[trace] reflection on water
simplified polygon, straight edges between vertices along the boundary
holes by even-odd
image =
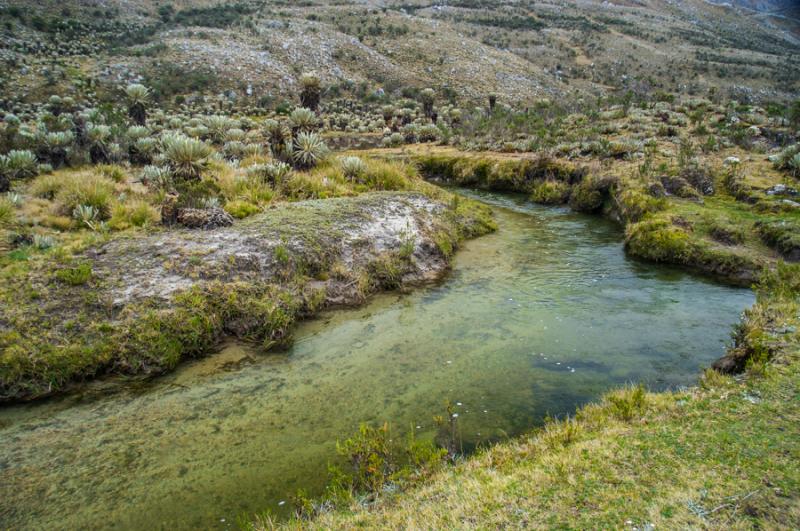
[[[509,196],[482,194],[478,197],[496,206],[499,232],[467,243],[456,257],[453,274],[442,284],[407,295],[381,295],[364,308],[333,313],[299,327],[295,344],[288,352],[263,355],[234,345],[143,388],[126,390],[109,396],[78,397],[0,410],[0,527],[75,528],[107,527],[153,529],[235,527],[235,516],[278,507],[301,487],[313,493],[322,488],[327,463],[335,458],[335,441],[354,433],[360,421],[391,422],[398,432],[413,428],[427,438],[435,431],[431,417],[443,412],[446,400],[456,403],[465,448],[513,436],[539,423],[546,414],[564,414],[613,386],[636,380],[658,389],[693,383],[702,367],[721,355],[739,312],[754,301],[750,291],[718,286],[675,269],[642,264],[624,258],[619,228],[602,219],[536,206]]]

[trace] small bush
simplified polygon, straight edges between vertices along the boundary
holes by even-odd
[[[412,181],[419,179],[419,174],[414,166],[400,162],[393,162],[378,160],[370,160],[366,162],[366,172],[363,178],[365,184],[372,190],[407,190],[412,188]]]
[[[292,156],[296,166],[299,169],[310,169],[317,165],[328,153],[328,148],[320,136],[314,133],[299,133],[294,143]]]
[[[59,190],[63,187],[65,180],[62,176],[51,174],[38,176],[32,183],[29,190],[33,196],[50,200],[54,199]]]
[[[91,265],[87,263],[84,263],[74,267],[62,269],[56,272],[56,277],[63,283],[73,286],[83,285],[89,282],[92,276],[92,270]]]
[[[7,227],[12,225],[15,219],[15,210],[14,205],[10,201],[5,198],[0,198],[0,227]]]
[[[646,404],[646,400],[644,387],[641,384],[634,387],[620,390],[609,393],[605,398],[609,406],[611,413],[620,420],[627,421],[633,420],[637,414],[641,414]]]
[[[745,239],[745,232],[743,228],[733,224],[720,222],[716,221],[712,221],[709,233],[712,238],[716,241],[728,245],[735,245],[743,243]]]
[[[764,243],[778,251],[782,255],[788,259],[793,260],[800,260],[800,225],[786,220],[773,220],[769,221],[758,221],[755,226],[758,233]]]
[[[164,150],[164,155],[174,176],[186,179],[200,179],[202,171],[207,167],[209,157],[212,153],[211,147],[201,141],[181,135],[172,135],[164,138],[163,142]]]
[[[352,181],[360,181],[367,170],[367,166],[362,159],[356,156],[347,156],[339,159],[339,162],[342,172],[346,178]]]
[[[110,216],[112,201],[114,197],[114,183],[107,178],[94,174],[74,174],[64,178],[63,182],[55,197],[56,201],[60,206],[61,212],[69,216],[79,206],[91,206],[97,211],[99,219],[104,220]]]
[[[158,209],[145,201],[140,200],[136,200],[125,203],[115,205],[112,210],[111,218],[108,223],[110,227],[117,230],[122,230],[132,226],[135,227],[142,227],[159,224],[160,220],[160,215]]]
[[[36,175],[38,169],[36,156],[31,151],[25,150],[13,150],[5,155],[0,155],[0,174],[6,176],[11,179],[18,179],[30,177]]]
[[[127,179],[127,175],[125,171],[122,167],[114,165],[101,165],[97,167],[97,168],[101,174],[116,183],[124,183]]]
[[[631,224],[627,227],[625,244],[627,250],[636,256],[657,262],[684,263],[688,260],[693,251],[690,237],[682,228],[678,227],[663,219],[650,219]]]
[[[291,176],[286,182],[283,189],[283,193],[288,197],[294,199],[321,199],[348,195],[352,195],[352,191],[344,185],[335,179],[328,178],[324,174],[300,172],[291,174]]]
[[[663,209],[665,205],[665,201],[660,198],[656,198],[640,190],[632,188],[627,188],[616,195],[616,201],[621,214],[624,219],[630,222],[635,222],[641,220],[648,214],[654,213]]]
[[[242,219],[251,216],[260,212],[260,208],[258,206],[246,201],[240,200],[233,200],[235,201],[230,201],[225,204],[224,209],[228,213],[235,218]]]
[[[591,213],[595,213],[602,209],[604,198],[603,194],[592,179],[586,179],[578,185],[574,186],[570,195],[569,201],[569,205],[571,209],[578,212]]]
[[[570,191],[570,186],[566,183],[559,181],[547,180],[535,185],[531,197],[532,201],[539,203],[552,205],[565,203],[569,199]]]

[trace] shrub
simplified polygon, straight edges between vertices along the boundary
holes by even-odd
[[[239,141],[231,141],[225,143],[222,150],[228,158],[233,159],[239,159],[243,157],[245,150],[245,144]]]
[[[426,117],[431,118],[433,114],[434,105],[435,99],[435,94],[434,90],[430,88],[426,88],[420,92],[420,100],[422,104],[424,113]]]
[[[55,246],[56,242],[52,236],[39,234],[34,234],[32,244],[36,249],[41,250],[46,250],[51,248]]]
[[[301,104],[312,111],[316,111],[319,105],[321,89],[319,77],[313,73],[304,73],[300,79],[301,91],[300,96]]]
[[[67,215],[71,215],[78,206],[89,206],[95,209],[100,220],[107,219],[110,214],[111,203],[114,196],[114,183],[107,178],[94,174],[74,174],[66,177],[57,193],[55,198],[62,212]]]
[[[428,124],[419,128],[418,133],[418,142],[428,142],[437,141],[442,133],[439,128],[432,124]]]
[[[365,183],[370,189],[379,190],[406,190],[412,188],[412,181],[420,179],[417,169],[412,165],[400,162],[393,162],[378,160],[370,160],[366,162],[366,172],[363,178]]]
[[[44,142],[47,153],[48,161],[55,167],[60,167],[66,162],[67,156],[67,150],[74,141],[74,134],[70,131],[65,131],[61,132],[50,132],[45,135]]]
[[[746,236],[745,230],[741,227],[733,224],[712,220],[709,234],[715,241],[728,245],[734,245],[743,243]]]
[[[316,128],[318,121],[316,114],[312,110],[302,107],[294,109],[290,115],[290,122],[294,131],[299,132],[305,132],[307,133],[312,131]]]
[[[281,162],[272,162],[265,164],[257,164],[252,166],[247,169],[247,176],[258,179],[277,187],[286,181],[290,176],[292,172],[292,168],[288,164]]]
[[[644,409],[646,402],[644,387],[641,384],[634,387],[618,390],[610,393],[606,395],[605,399],[609,406],[611,413],[620,420],[627,421],[633,420],[636,415],[641,413]]]
[[[569,200],[569,205],[571,209],[578,212],[591,213],[596,213],[602,208],[604,200],[604,196],[602,192],[598,187],[596,182],[592,179],[585,179],[583,182],[573,187]]]
[[[160,220],[160,214],[157,208],[145,201],[141,200],[136,200],[118,204],[113,207],[109,226],[114,229],[121,230],[131,227],[142,227],[159,224]]]
[[[800,226],[796,223],[785,220],[773,220],[769,221],[758,221],[755,226],[758,233],[764,243],[773,248],[787,258],[793,260],[800,260]]]
[[[11,202],[14,207],[19,208],[24,205],[24,199],[22,195],[18,193],[12,192],[7,192],[5,198],[10,202]]]
[[[91,265],[86,262],[75,267],[67,268],[62,269],[56,272],[56,278],[62,282],[69,285],[74,286],[82,285],[88,283],[92,276],[92,270]]]
[[[563,204],[568,200],[570,193],[570,186],[566,183],[559,181],[549,180],[545,180],[535,186],[531,195],[532,201],[544,204]]]
[[[145,185],[154,186],[158,188],[169,188],[172,184],[172,177],[170,169],[167,167],[148,165],[143,168],[141,175],[141,180]]]
[[[403,145],[404,141],[404,136],[400,133],[394,133],[389,136],[384,138],[382,141],[383,147],[397,147]]]
[[[612,158],[619,159],[628,158],[639,150],[639,146],[633,143],[625,141],[613,141],[608,144],[606,156]]]
[[[208,158],[212,153],[211,147],[201,141],[181,135],[171,135],[164,138],[162,142],[164,147],[164,155],[174,176],[185,179],[199,179],[203,170],[207,166]]]
[[[47,174],[45,175],[41,175],[32,182],[29,189],[30,193],[35,197],[51,200],[54,199],[57,193],[63,186],[66,179],[64,177],[51,174]]]
[[[205,123],[214,143],[221,143],[224,139],[227,132],[234,127],[234,120],[226,116],[220,115],[212,115],[205,118]]]
[[[681,228],[663,219],[650,219],[629,225],[626,229],[625,247],[632,254],[639,257],[658,262],[681,263],[686,263],[694,251],[689,235]]]
[[[289,137],[289,133],[284,125],[279,121],[272,119],[268,119],[264,121],[264,129],[269,140],[271,153],[275,157],[280,157],[285,155],[287,150],[287,140]]]
[[[354,156],[347,156],[339,159],[340,167],[344,176],[350,180],[360,181],[367,169],[366,165],[361,158]]]
[[[98,216],[98,211],[94,207],[87,205],[79,205],[73,210],[72,217],[79,223],[81,227],[86,227],[94,230],[97,228]]]
[[[632,188],[626,188],[616,195],[616,201],[621,215],[626,221],[635,222],[640,220],[648,214],[656,212],[663,209],[665,205],[665,201],[660,198],[656,198],[640,190]]]
[[[127,133],[128,138],[132,141],[135,141],[147,137],[150,133],[149,129],[144,126],[140,126],[136,125],[128,128]]]
[[[235,218],[242,219],[260,212],[260,208],[258,206],[246,201],[238,200],[234,200],[225,204],[224,209],[228,213]]]
[[[30,150],[13,150],[5,155],[0,155],[0,175],[4,175],[11,179],[18,179],[30,177],[36,175],[38,170],[36,156]]]
[[[352,193],[349,189],[335,180],[319,174],[302,172],[303,173],[293,173],[289,179],[284,183],[284,192],[286,196],[295,199],[321,199],[341,196]]]
[[[327,147],[322,139],[318,134],[312,133],[299,133],[294,143],[293,150],[293,159],[298,169],[308,169],[313,167],[327,155],[328,151]]]
[[[115,165],[101,165],[96,167],[101,175],[117,183],[124,183],[128,177],[123,167]]]
[[[787,147],[776,156],[772,158],[774,167],[779,170],[789,172],[794,177],[800,177],[800,144],[794,144],[794,145]]]
[[[146,105],[150,96],[150,90],[142,84],[131,84],[126,87],[125,92],[128,102],[128,114],[135,124],[142,126],[146,123],[147,114]]]
[[[5,198],[0,198],[0,227],[8,227],[12,225],[15,219],[15,212],[14,205],[9,201]]]
[[[214,201],[218,201],[221,191],[220,187],[214,181],[206,179],[199,179],[197,180],[183,180],[175,183],[175,191],[179,194],[177,208],[184,208],[205,209],[215,205]]]

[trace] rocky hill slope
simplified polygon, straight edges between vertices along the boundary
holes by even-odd
[[[792,98],[800,89],[798,21],[780,12],[767,17],[701,0],[679,2],[660,0],[605,2],[578,0],[555,3],[503,0],[362,0],[358,1],[204,0],[81,0],[51,1],[8,0],[0,5],[0,83],[7,98],[35,101],[72,84],[98,91],[134,80],[146,80],[166,102],[186,93],[225,94],[228,99],[270,106],[294,93],[300,73],[316,69],[331,95],[350,94],[364,97],[381,90],[398,94],[432,86],[455,99],[483,100],[489,92],[515,104],[529,104],[537,100],[602,96],[614,91],[652,92],[659,90],[706,94],[710,89],[734,94],[741,99],[767,100]],[[747,2],[757,8],[790,9],[779,2]]]

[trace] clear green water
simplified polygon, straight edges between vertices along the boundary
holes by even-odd
[[[290,352],[264,355],[234,345],[148,385],[106,395],[98,393],[0,410],[0,528],[119,528],[164,529],[235,527],[236,515],[264,510],[288,510],[279,504],[301,487],[318,492],[325,480],[326,463],[335,458],[335,441],[354,433],[360,421],[391,422],[399,433],[412,426],[424,437],[434,434],[432,416],[443,412],[446,399],[456,404],[464,448],[513,436],[539,423],[546,414],[564,414],[615,385],[641,381],[656,389],[694,383],[700,370],[721,354],[740,312],[754,301],[751,291],[724,287],[671,268],[641,264],[624,258],[619,228],[604,220],[531,204],[506,196],[483,194],[478,197],[496,206],[500,232],[467,243],[455,260],[453,272],[444,283],[405,295],[383,295],[361,309],[336,312],[300,326]]]

